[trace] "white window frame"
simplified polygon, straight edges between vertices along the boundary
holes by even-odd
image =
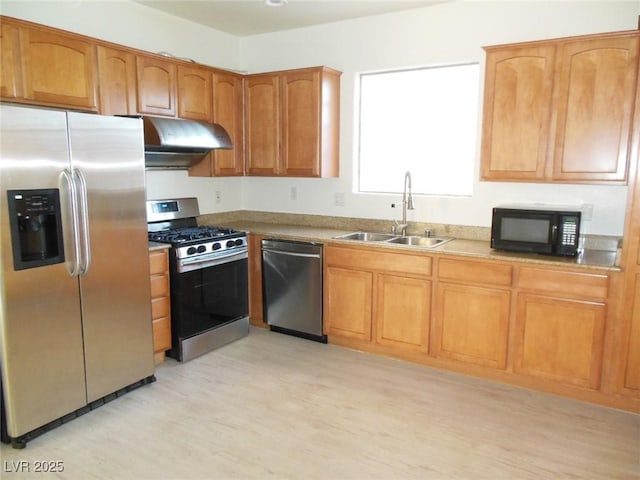
[[[364,73],[359,74],[357,133],[357,165],[356,192],[361,193],[373,193],[394,194],[399,193],[405,171],[411,171],[414,194],[468,197],[473,196],[479,115],[480,64],[475,62]],[[440,92],[430,96],[431,91],[417,90],[415,83],[425,74],[442,72],[446,69],[456,68],[462,75],[459,83],[446,85],[443,91],[452,94],[444,95]],[[426,109],[412,111],[414,118],[404,125],[397,121],[398,117],[409,118],[400,114],[406,106],[415,106],[411,99],[436,105],[440,102],[438,115],[417,119]],[[371,85],[362,85],[370,79],[382,82],[390,80],[396,83],[388,89],[394,89],[394,96],[387,95],[381,104],[369,104],[366,97],[371,94]],[[401,100],[402,87],[413,87],[413,91],[402,104],[394,105],[397,96]],[[431,139],[433,143],[442,143],[438,154],[428,153],[428,144],[418,145]],[[362,180],[367,168],[373,168],[380,178],[374,180]],[[391,74],[417,73],[417,76],[392,79]],[[423,165],[421,157],[438,156],[438,159],[428,159],[429,165]],[[380,142],[378,150],[371,146],[381,138],[388,138],[388,142]],[[374,166],[365,165],[368,156],[373,158]],[[471,109],[463,115],[460,110],[470,105]],[[378,119],[373,121],[376,117],[373,107],[379,108]],[[459,141],[464,133],[467,142]],[[446,141],[447,135],[455,140]],[[459,151],[453,152],[454,147],[459,147]]]

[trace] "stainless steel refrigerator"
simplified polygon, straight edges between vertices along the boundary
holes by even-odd
[[[138,119],[110,117],[2,104],[0,108],[0,333],[3,410],[3,441],[10,441],[18,448],[48,428],[82,413],[132,388],[153,381],[154,369],[145,201],[145,181],[142,121]]]

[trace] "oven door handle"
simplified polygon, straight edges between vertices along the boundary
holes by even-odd
[[[220,265],[231,262],[248,258],[248,250],[246,246],[242,248],[238,248],[227,254],[222,254],[216,253],[208,255],[202,255],[194,258],[180,259],[178,262],[178,271],[180,273],[197,269]]]

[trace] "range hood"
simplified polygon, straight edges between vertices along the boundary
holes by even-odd
[[[187,169],[201,160],[213,149],[232,149],[232,142],[226,130],[221,125],[191,120],[159,117],[143,116],[144,141],[145,145],[145,168],[150,169],[169,169],[178,170]]]

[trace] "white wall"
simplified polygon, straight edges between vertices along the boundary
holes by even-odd
[[[130,1],[31,1],[1,0],[0,13],[153,52],[165,51],[218,67],[256,72],[325,64],[343,71],[341,106],[341,176],[335,179],[221,178],[193,178],[182,172],[147,172],[148,197],[198,196],[202,213],[243,209],[372,218],[399,218],[399,212],[390,208],[397,196],[356,194],[352,192],[355,171],[353,134],[356,76],[358,72],[403,67],[467,61],[484,62],[482,46],[503,43],[637,28],[640,2],[586,1],[525,2],[515,1],[486,2],[480,1],[460,1],[397,13],[245,38],[240,38],[178,19]],[[415,210],[409,213],[409,220],[443,223],[489,226],[491,206],[508,201],[540,201],[562,203],[593,203],[595,207],[589,233],[622,234],[626,187],[512,184],[476,182],[473,198],[417,197]],[[344,193],[345,206],[334,205],[335,193]],[[297,190],[297,200],[291,200],[291,188]],[[220,203],[215,200],[215,192],[220,192]],[[400,190],[403,181],[400,177],[396,182]]]
[[[324,64],[342,71],[341,114],[341,173],[339,179],[322,180],[304,179],[297,180],[245,178],[243,182],[243,204],[247,209],[391,219],[400,218],[400,212],[389,207],[399,196],[352,193],[356,172],[354,130],[356,107],[355,86],[359,72],[418,66],[465,62],[485,62],[481,46],[637,28],[639,2],[581,2],[491,2],[471,1],[450,3],[392,14],[252,37],[243,40],[243,61],[249,71],[256,72]],[[593,220],[587,227],[589,233],[620,235],[623,229],[627,187],[498,183],[476,181],[472,198],[454,198],[423,196],[415,198],[416,209],[408,214],[410,220],[439,223],[489,226],[491,208],[496,204],[515,201],[522,202],[589,203],[594,205]],[[334,205],[335,193],[344,193],[344,207]],[[297,191],[297,200],[291,200],[290,190],[293,185]],[[400,192],[404,179],[394,179]]]

